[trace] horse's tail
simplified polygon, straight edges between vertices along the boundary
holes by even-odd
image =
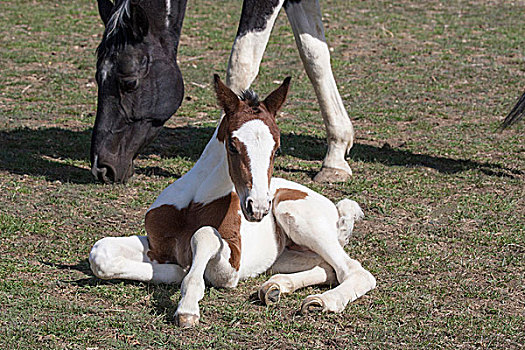
[[[339,218],[337,223],[338,233],[338,239],[341,245],[343,246],[347,244],[353,230],[355,222],[361,220],[364,216],[364,214],[360,207],[358,203],[352,200],[348,199],[344,199],[335,204],[339,214]]]
[[[516,104],[507,116],[503,122],[500,128],[502,130],[509,126],[510,126],[516,123],[520,120],[522,119],[525,114],[525,91],[521,96]]]

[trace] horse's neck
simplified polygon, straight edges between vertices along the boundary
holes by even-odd
[[[191,202],[205,204],[210,202],[215,199],[222,197],[233,191],[234,187],[229,174],[226,152],[223,144],[218,141],[217,136],[217,128],[200,157],[192,169],[177,181],[173,183],[164,190],[150,208],[150,210],[165,204],[175,205],[179,209],[187,207]]]

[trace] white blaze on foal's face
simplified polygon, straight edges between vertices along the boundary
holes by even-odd
[[[273,169],[273,164],[276,142],[269,128],[262,120],[254,119],[245,123],[237,130],[232,133],[232,141],[236,139],[245,153],[240,155],[245,163],[245,167],[238,169],[231,169],[235,173],[230,175],[247,179],[251,179],[241,188],[236,188],[245,212],[245,215],[258,221],[262,219],[269,211],[271,206],[271,199],[269,191],[269,185]],[[239,170],[248,170],[249,174],[234,174]],[[239,183],[238,180],[233,183]]]

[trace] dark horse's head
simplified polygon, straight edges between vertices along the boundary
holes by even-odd
[[[90,156],[93,176],[106,183],[115,182],[125,182],[133,173],[133,161],[139,152],[155,138],[165,122],[176,112],[183,98],[183,82],[180,70],[176,62],[177,49],[185,10],[186,0],[157,1],[143,0],[117,0],[114,4],[109,0],[98,0],[99,13],[105,25],[104,35],[97,51],[97,62],[96,79],[98,86],[98,97],[97,114],[92,136]]]

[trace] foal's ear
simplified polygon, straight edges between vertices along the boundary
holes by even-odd
[[[214,84],[218,102],[220,106],[224,111],[226,115],[230,115],[234,113],[238,110],[240,103],[238,96],[221,81],[219,75],[215,74],[214,77]]]
[[[111,16],[111,13],[113,9],[114,5],[113,4],[110,0],[97,0],[98,4],[98,6],[99,14],[105,26],[106,26]]]
[[[286,77],[280,87],[273,91],[263,102],[267,109],[271,114],[275,116],[282,106],[286,99],[288,93],[291,77]]]

